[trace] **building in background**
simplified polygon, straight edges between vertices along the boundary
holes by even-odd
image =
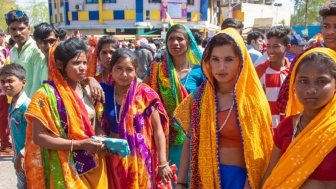
[[[192,29],[204,33],[213,32],[219,29],[217,15],[216,17],[217,9],[216,4],[214,0],[70,0],[49,0],[49,7],[50,21],[56,25],[64,28],[71,32],[75,30],[80,30],[84,35],[89,34],[102,35],[106,34],[123,35],[139,35],[146,34],[163,35],[171,18],[175,22],[184,23]]]
[[[283,25],[290,26],[290,21],[293,5],[291,4],[286,4],[276,3],[272,0],[220,0],[219,8],[221,7],[220,11],[222,12],[220,19],[221,21],[228,17],[233,17],[243,22],[245,28],[250,28],[257,29],[261,31],[266,31],[271,27],[277,25]]]

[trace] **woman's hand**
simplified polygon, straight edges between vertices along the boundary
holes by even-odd
[[[92,138],[88,138],[88,139],[81,140],[77,140],[76,145],[75,144],[73,145],[78,146],[74,148],[80,150],[85,150],[91,153],[98,153],[96,152],[101,151],[105,148],[105,144],[103,142],[91,139]],[[75,143],[75,140],[74,141]]]
[[[24,171],[24,156],[20,153],[18,153],[14,161],[14,167],[17,172],[22,171]]]
[[[169,163],[167,163],[166,166],[162,167],[159,167],[158,169],[158,173],[164,183],[165,183],[169,182],[172,178],[173,177],[173,173],[169,165]]]
[[[98,101],[104,103],[105,101],[105,95],[103,90],[101,86],[97,80],[91,77],[89,77],[85,79],[84,85],[87,84],[88,84],[89,88],[90,88],[90,92],[91,96],[92,97],[94,101]]]

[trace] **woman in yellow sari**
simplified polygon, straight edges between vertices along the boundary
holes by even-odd
[[[95,110],[87,89],[83,87],[80,83],[86,76],[87,64],[86,52],[86,47],[84,43],[78,39],[73,38],[59,44],[56,48],[51,49],[50,58],[51,80],[46,82],[42,86],[33,97],[26,113],[27,124],[25,165],[28,188],[76,188],[80,189],[99,188],[105,188],[108,186],[104,155],[96,153],[105,146],[100,142],[95,141],[89,138],[98,133],[94,132],[101,127],[96,126],[96,119]]]
[[[248,187],[255,188],[259,188],[263,174],[267,167],[272,146],[271,125],[271,116],[268,104],[261,85],[243,40],[236,30],[230,28],[222,31],[213,37],[208,43],[203,55],[202,64],[202,68],[207,80],[194,92],[185,99],[178,107],[175,112],[175,119],[182,127],[187,136],[183,148],[177,188],[214,189],[240,189]],[[188,184],[187,172],[190,168],[190,179]]]
[[[315,48],[306,52],[300,56],[295,65],[290,80],[289,100],[286,112],[286,118],[278,126],[274,134],[274,145],[269,167],[265,175],[266,181],[263,188],[267,189],[280,188],[290,189],[295,188],[327,189],[336,188],[336,123],[336,99],[335,95],[336,79],[336,54],[334,50],[327,48]]]

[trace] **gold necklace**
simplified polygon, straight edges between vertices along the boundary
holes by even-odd
[[[233,101],[229,110],[229,112],[226,118],[221,126],[217,131],[217,133],[221,131],[223,129],[227,122],[230,116],[233,109],[234,103]]]

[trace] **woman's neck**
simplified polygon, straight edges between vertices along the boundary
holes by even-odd
[[[72,88],[74,90],[76,90],[79,84],[79,82],[71,81],[67,80],[67,82],[71,89]]]
[[[313,120],[313,118],[321,111],[319,110],[310,111],[304,110],[302,113],[301,124],[305,126],[308,125],[311,120]]]
[[[127,92],[129,88],[129,86],[122,86],[115,84],[115,88],[114,91],[115,89],[115,94],[118,96],[124,96]]]
[[[216,92],[220,94],[225,94],[232,93],[232,88],[233,90],[234,85],[226,83],[216,83]]]
[[[102,74],[101,72],[101,77],[103,81],[106,81],[107,80],[110,73],[110,71],[106,69],[103,69]]]
[[[175,69],[178,71],[180,71],[184,69],[188,68],[188,63],[185,55],[180,55],[182,56],[173,57],[173,61]]]

